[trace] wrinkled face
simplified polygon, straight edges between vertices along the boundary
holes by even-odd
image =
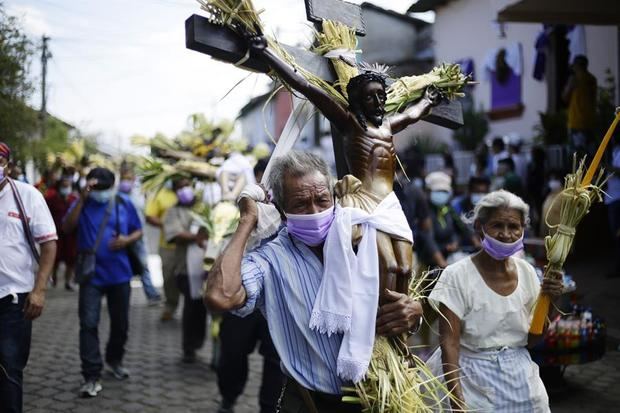
[[[286,201],[284,207],[284,212],[291,214],[313,214],[321,212],[333,206],[333,200],[330,188],[326,179],[320,172],[317,171],[300,177],[289,176],[285,178],[284,187],[284,193]]]
[[[375,81],[367,82],[362,88],[361,99],[361,106],[363,113],[367,120],[368,120],[376,126],[381,126],[385,112],[386,93],[383,85],[379,82]]]
[[[523,234],[524,229],[521,212],[515,209],[507,208],[497,208],[491,215],[487,222],[484,224],[477,222],[476,226],[478,230],[483,229],[486,234],[499,241],[506,243],[512,243],[520,239]]]

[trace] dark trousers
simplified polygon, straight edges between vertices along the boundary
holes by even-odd
[[[182,344],[184,353],[189,354],[194,352],[202,347],[204,343],[206,335],[206,321],[207,311],[202,299],[192,299],[189,287],[189,280],[187,275],[177,275],[177,282],[178,288],[184,297],[184,303],[182,317]]]
[[[284,380],[280,367],[280,361],[270,336],[266,321],[258,311],[249,316],[244,318],[228,314],[223,315],[220,331],[220,341],[221,351],[219,365],[217,371],[218,387],[223,399],[223,403],[232,406],[243,391],[247,380],[248,372],[248,355],[253,352],[259,341],[259,352],[263,357],[263,376],[259,395],[260,413],[275,413],[278,399]]]
[[[94,380],[100,377],[103,366],[99,343],[98,329],[100,318],[102,297],[106,296],[110,321],[110,335],[106,347],[105,360],[108,365],[112,365],[121,363],[124,355],[129,326],[129,316],[130,286],[129,282],[107,286],[96,286],[89,282],[80,285],[79,296],[80,342],[80,354],[82,366],[82,374],[85,380]]]
[[[32,322],[24,318],[23,308],[27,294],[18,294],[18,303],[13,303],[13,296],[8,296],[0,299],[0,411],[4,413],[15,413],[22,412],[23,372],[28,360],[30,350]]]
[[[322,393],[304,390],[292,379],[287,379],[280,399],[279,413],[313,413],[309,407],[301,392],[305,391],[307,395],[311,398],[315,408],[320,413],[361,413],[362,409],[360,404],[346,403],[341,401],[341,396]]]

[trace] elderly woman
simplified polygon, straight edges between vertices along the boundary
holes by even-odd
[[[562,285],[559,279],[545,279],[541,284],[532,266],[525,261],[512,255],[523,249],[524,228],[529,219],[529,207],[521,198],[507,191],[501,190],[486,195],[477,204],[470,219],[482,241],[482,251],[446,267],[429,297],[429,301],[444,316],[440,318],[440,346],[428,361],[435,373],[443,374],[449,389],[456,398],[451,403],[454,410],[470,409],[480,412],[549,412],[548,397],[539,375],[537,365],[532,362],[526,347],[533,344],[536,337],[527,336],[537,298],[541,290],[555,298],[561,294]]]

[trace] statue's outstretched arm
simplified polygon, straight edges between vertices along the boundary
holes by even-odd
[[[349,123],[349,112],[322,89],[309,82],[306,78],[296,71],[293,67],[283,60],[267,47],[266,39],[262,36],[254,36],[249,41],[249,46],[253,54],[264,61],[272,70],[276,72],[283,81],[287,83],[290,87],[304,95],[311,103],[315,105],[324,116],[339,129],[345,129]]]
[[[424,96],[410,106],[402,113],[393,115],[389,119],[392,131],[394,134],[399,132],[426,116],[430,113],[432,107],[438,105],[444,98],[437,88],[430,86],[425,90]]]

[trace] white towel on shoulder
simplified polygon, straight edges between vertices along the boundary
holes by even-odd
[[[392,192],[382,201],[372,213],[356,208],[337,206],[335,218],[324,245],[324,274],[315,300],[309,327],[325,334],[344,333],[337,361],[337,373],[342,379],[357,382],[364,378],[371,358],[374,342],[379,293],[379,260],[376,237],[377,230],[390,234],[394,237],[412,242],[412,233],[396,195]],[[362,225],[363,235],[356,255],[353,250],[351,239],[352,227],[358,224]]]

